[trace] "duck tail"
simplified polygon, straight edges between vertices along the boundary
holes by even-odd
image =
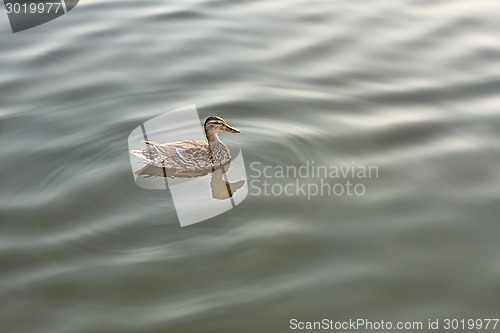
[[[148,161],[148,159],[145,155],[143,150],[132,150],[131,152],[133,155],[138,157],[144,160]]]
[[[136,156],[148,162],[150,162],[151,158],[150,153],[150,147],[156,147],[154,146],[158,144],[156,142],[147,140],[143,140],[145,141],[141,141],[141,142],[146,144],[147,145],[145,149],[139,150],[132,150],[131,153]]]

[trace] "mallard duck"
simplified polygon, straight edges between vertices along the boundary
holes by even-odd
[[[230,162],[231,158],[230,152],[228,148],[219,138],[219,132],[240,133],[239,130],[228,125],[222,117],[214,116],[209,116],[204,123],[204,129],[207,142],[201,141],[185,140],[160,144],[152,141],[143,141],[148,146],[141,150],[132,150],[131,153],[139,157],[151,165],[157,167],[166,169],[167,175],[172,176],[184,176],[191,177],[205,174],[213,170]]]

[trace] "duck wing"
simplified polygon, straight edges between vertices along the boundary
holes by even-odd
[[[187,159],[205,156],[208,156],[209,151],[207,142],[200,141],[184,140],[180,141],[160,144],[150,141],[144,141],[144,143],[147,143],[150,149],[160,155],[165,156],[177,156],[182,159]]]
[[[205,168],[210,167],[210,151],[207,142],[199,141],[185,140],[183,141],[171,142],[162,144],[151,141],[142,141],[149,146],[141,150],[135,150],[131,152],[137,156],[158,167],[165,167],[169,169],[182,169],[187,170]]]

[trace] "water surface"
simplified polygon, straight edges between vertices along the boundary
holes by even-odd
[[[290,320],[352,319],[425,321],[429,318],[496,318],[500,311],[499,172],[500,158],[500,13],[496,1],[245,1],[118,1],[83,1],[67,15],[37,28],[12,35],[5,15],[1,18],[0,81],[0,215],[0,331],[8,333],[179,332],[288,332]],[[243,132],[237,137],[224,137],[241,147],[246,163],[259,162],[263,165],[301,165],[309,161],[325,165],[353,163],[379,166],[379,178],[366,181],[367,193],[361,197],[279,197],[252,196],[225,214],[193,226],[180,228],[169,191],[147,191],[135,185],[129,162],[127,136],[135,127],[160,113],[195,103],[202,117],[218,114]]]

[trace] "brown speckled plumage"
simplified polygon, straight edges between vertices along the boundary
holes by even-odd
[[[177,176],[193,176],[205,174],[212,170],[230,162],[231,158],[229,150],[225,144],[219,139],[218,132],[240,133],[238,129],[230,127],[222,118],[215,116],[208,117],[204,124],[205,134],[208,142],[187,140],[167,143],[162,144],[150,141],[144,141],[148,146],[141,150],[133,150],[132,154],[141,158],[149,164],[166,169],[168,175]]]

